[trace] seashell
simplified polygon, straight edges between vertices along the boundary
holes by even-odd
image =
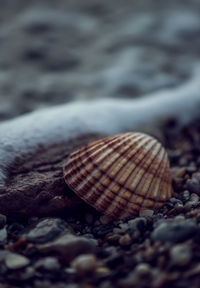
[[[109,137],[95,141],[71,153],[64,167],[64,178],[69,187],[81,198],[97,210],[116,219],[134,215],[138,215],[141,210],[146,209],[151,209],[155,210],[161,207],[167,201],[171,198],[172,189],[170,168],[166,151],[156,139],[146,134],[133,132],[130,132]]]

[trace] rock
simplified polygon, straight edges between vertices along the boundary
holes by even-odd
[[[54,239],[62,233],[67,231],[72,232],[72,230],[66,222],[59,218],[44,218],[46,219],[41,219],[32,225],[28,227],[29,228],[23,231],[22,231],[21,235],[29,241],[35,243],[45,243]]]
[[[71,266],[76,269],[78,273],[82,274],[86,274],[94,272],[96,268],[97,264],[97,260],[95,256],[91,254],[87,254],[85,255],[81,255],[77,257],[72,261]]]
[[[102,215],[99,220],[100,220],[101,224],[108,224],[113,221],[111,218],[106,215]]]
[[[139,277],[144,277],[148,276],[151,272],[151,266],[149,264],[145,263],[142,263],[138,264],[135,268],[134,273]]]
[[[0,229],[0,245],[4,245],[6,243],[7,237],[7,232],[6,228],[2,228],[4,229]]]
[[[174,220],[176,221],[169,221],[161,222],[154,230],[151,235],[152,240],[155,241],[168,242],[173,243],[177,243],[185,241],[193,237],[197,232],[197,227],[193,221],[180,221]]]
[[[69,264],[73,259],[79,255],[84,254],[93,253],[96,251],[96,247],[97,243],[95,240],[82,237],[78,237],[68,233],[67,233],[60,236],[53,241],[43,244],[37,245],[37,247],[41,253],[58,253],[59,257],[60,258],[67,264]]]
[[[191,178],[193,179],[188,179],[186,182],[186,188],[192,193],[194,193],[200,196],[200,185],[199,181],[195,178]]]
[[[1,229],[5,226],[7,219],[7,217],[5,215],[1,214],[0,215],[0,229]]]
[[[26,267],[28,264],[29,266],[30,261],[29,259],[21,255],[15,253],[11,253],[6,257],[5,261],[5,265],[6,263],[7,268],[11,269],[15,270],[13,269],[18,269]]]
[[[129,246],[132,242],[132,240],[129,234],[124,234],[126,235],[121,236],[119,240],[119,244],[122,246]]]
[[[184,266],[188,265],[191,260],[192,256],[191,249],[189,245],[183,244],[180,244],[173,246],[170,251],[170,255],[172,263],[173,264],[179,266]]]
[[[139,216],[142,217],[149,217],[153,216],[154,212],[153,210],[147,209],[141,209],[139,213]]]
[[[37,269],[42,267],[43,268],[47,270],[54,271],[54,270],[58,270],[60,267],[60,263],[59,263],[57,258],[53,257],[46,257],[44,258],[43,258],[37,262],[35,262],[37,263],[33,266]]]
[[[20,219],[24,217],[30,217],[35,216],[43,217],[67,214],[75,211],[78,212],[88,206],[78,196],[68,188],[63,178],[62,168],[63,164],[69,153],[70,153],[77,148],[88,143],[88,142],[102,138],[103,134],[94,134],[85,134],[84,137],[80,136],[75,139],[59,145],[54,145],[46,149],[41,147],[37,153],[33,155],[27,155],[28,160],[22,159],[16,159],[15,165],[12,169],[12,175],[10,175],[10,180],[4,190],[0,190],[0,195],[1,199],[0,204],[0,213],[15,219]]]
[[[111,223],[107,224],[102,224],[94,227],[93,232],[95,236],[99,237],[103,237],[107,234],[113,231],[114,225]]]

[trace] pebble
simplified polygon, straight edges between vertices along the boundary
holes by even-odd
[[[100,220],[101,224],[108,224],[113,221],[113,220],[106,215],[102,215],[99,220]]]
[[[129,227],[134,230],[138,230],[140,231],[144,230],[145,226],[146,228],[147,223],[147,219],[144,217],[137,217],[137,218],[129,220],[128,223]]]
[[[172,263],[173,264],[179,266],[184,266],[188,265],[191,260],[192,256],[191,250],[189,245],[183,244],[180,244],[173,246],[170,251],[170,256]]]
[[[37,262],[36,263],[34,266],[36,269],[43,267],[44,269],[52,271],[57,270],[60,268],[60,263],[59,263],[57,258],[53,257],[46,257],[44,258],[43,258]]]
[[[183,201],[185,202],[189,200],[190,196],[190,192],[188,190],[184,190],[181,194],[180,192],[180,195]]]
[[[119,244],[122,246],[129,246],[132,242],[132,240],[129,234],[124,234],[126,235],[121,236],[119,240]]]
[[[169,221],[161,222],[154,230],[151,235],[152,240],[155,241],[168,242],[173,243],[177,243],[182,242],[191,238],[197,233],[197,227],[193,221],[180,221],[174,220],[176,221]]]
[[[95,256],[91,254],[84,254],[86,255],[81,255],[77,257],[72,261],[71,266],[72,267],[76,269],[78,273],[83,274],[88,274],[94,272],[96,268],[97,264],[97,260]]]
[[[75,258],[79,255],[82,254],[94,253],[96,251],[97,241],[93,239],[88,239],[84,237],[79,237],[75,236],[72,234],[67,233],[60,236],[53,241],[43,244],[37,245],[37,247],[41,253],[57,253],[59,257],[60,258],[67,264],[69,263]]]
[[[6,228],[2,228],[4,229],[0,229],[0,245],[4,245],[6,243],[7,239],[7,232]]]
[[[139,216],[142,217],[149,217],[153,216],[154,212],[153,210],[147,209],[141,209],[139,212]]]
[[[144,277],[150,274],[151,272],[151,266],[149,264],[145,263],[141,263],[137,265],[134,271],[134,273],[140,277]]]
[[[198,203],[199,202],[199,198],[200,198],[197,194],[193,193],[190,195],[190,200],[186,203],[192,204],[190,205],[194,205]]]
[[[34,243],[38,243],[40,244],[45,243],[54,239],[60,235],[64,231],[70,231],[70,234],[72,230],[66,222],[59,218],[44,218],[46,219],[41,219],[32,225],[27,229],[23,230],[20,234],[29,241]]]
[[[186,182],[186,188],[192,193],[194,193],[200,196],[200,185],[199,181],[195,178],[191,178],[193,179],[188,179]]]
[[[18,269],[26,267],[28,264],[29,266],[30,260],[28,258],[18,254],[14,253],[10,253],[6,258],[5,261],[5,265],[6,263],[7,268],[11,269],[15,270],[13,269]]]
[[[0,229],[2,229],[5,225],[7,221],[7,217],[5,215],[1,214],[0,215]]]

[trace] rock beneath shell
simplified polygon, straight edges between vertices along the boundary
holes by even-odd
[[[30,260],[28,258],[21,255],[14,253],[12,253],[8,255],[5,260],[5,265],[6,263],[7,268],[11,269],[15,270],[13,269],[18,269],[26,267],[28,264],[29,266]]]
[[[152,240],[155,241],[177,243],[185,241],[193,237],[197,233],[198,229],[195,223],[191,221],[179,221],[175,220],[177,221],[169,221],[161,222],[154,230],[151,235]]]

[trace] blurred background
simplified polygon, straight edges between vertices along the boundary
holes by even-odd
[[[179,86],[191,76],[193,68],[200,59],[200,0],[170,0],[166,1],[156,0],[103,0],[99,1],[93,0],[39,0],[0,0],[0,121],[40,108],[79,99],[93,99],[102,97],[127,98],[138,97],[160,89]]]

